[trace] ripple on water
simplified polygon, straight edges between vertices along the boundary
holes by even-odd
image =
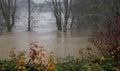
[[[70,55],[79,56],[78,52],[79,48],[84,47],[85,47],[90,43],[87,40],[88,36],[82,36],[80,35],[82,34],[78,33],[73,32],[75,33],[68,32],[70,33],[53,32],[40,33],[32,32],[20,32],[18,33],[5,33],[1,35],[0,36],[0,56],[3,57],[8,57],[10,48],[15,47],[18,49],[16,50],[24,50],[28,49],[29,43],[36,41],[39,41],[40,45],[45,47],[45,48],[48,52],[52,52],[52,51],[56,53],[54,54],[58,57],[64,57],[70,54]]]

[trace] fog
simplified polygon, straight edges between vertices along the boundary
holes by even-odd
[[[44,0],[32,0],[36,3],[44,3],[46,1]]]
[[[47,6],[44,5],[40,6],[38,5],[37,7],[37,3],[39,3],[40,4],[46,2],[43,0],[39,0],[41,1],[35,0],[33,1],[35,2],[31,4],[35,7],[33,11],[31,20],[32,22],[32,26],[33,30],[32,28],[33,31],[41,32],[45,32],[56,31],[57,30],[55,22],[55,19],[52,12],[48,11],[45,10]],[[28,27],[27,23],[28,21],[27,22],[28,15],[27,17],[28,12],[27,8],[27,4],[26,4],[22,6],[19,6],[18,8],[18,12],[17,13],[18,19],[15,24],[15,26],[13,30],[15,32],[26,31],[27,29],[27,25]]]

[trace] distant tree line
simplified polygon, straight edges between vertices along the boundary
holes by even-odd
[[[95,26],[97,29],[101,27],[103,24],[102,24],[106,19],[111,18],[114,14],[119,13],[120,13],[120,8],[119,10],[120,4],[120,0],[74,0],[74,2],[72,8],[72,15],[74,15],[75,21],[75,27],[76,25],[78,30],[79,29],[81,25]]]
[[[59,31],[60,30],[66,31],[68,28],[69,25],[69,29],[76,28],[78,30],[79,30],[81,26],[87,27],[88,26],[93,26],[93,27],[98,29],[99,28],[103,25],[102,23],[107,19],[111,17],[115,14],[119,14],[120,12],[120,8],[119,10],[120,4],[120,0],[52,0],[53,12],[56,15],[54,15],[56,19],[56,23]],[[62,29],[59,29],[60,28]]]
[[[0,30],[3,26],[5,30],[6,28],[7,32],[11,32],[13,27],[14,27],[16,18],[16,14],[17,8],[16,10],[17,6],[18,6],[16,2],[18,1],[16,0],[0,0]],[[31,0],[28,0],[28,31],[32,30],[31,29]]]
[[[72,29],[76,28],[78,30],[82,27],[80,26],[85,26],[86,28],[86,24],[88,26],[96,26],[94,27],[99,28],[104,24],[100,24],[103,22],[108,18],[112,17],[114,14],[118,14],[119,16],[120,11],[119,6],[120,8],[120,0],[50,0],[46,3],[50,3],[50,7],[48,7],[52,9],[51,10],[54,15],[57,29],[59,30],[57,31],[62,31],[66,32],[68,29]],[[0,30],[2,26],[3,27],[8,31],[6,32],[11,32],[13,27],[14,27],[16,18],[16,13],[18,4],[17,3],[16,4],[17,0],[0,0]],[[28,31],[30,31],[32,30],[31,15],[33,9],[32,8],[32,3],[31,5],[32,0],[26,0],[28,5]]]

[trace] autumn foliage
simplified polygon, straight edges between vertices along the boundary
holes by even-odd
[[[103,28],[104,29],[99,30],[96,32],[94,32],[90,38],[90,42],[92,42],[94,46],[96,46],[100,52],[104,55],[109,55],[113,57],[115,61],[120,61],[120,16],[116,15],[117,16],[114,16],[108,20],[105,21],[103,25],[104,25]]]

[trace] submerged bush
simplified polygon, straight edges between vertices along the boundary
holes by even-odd
[[[31,43],[29,47],[30,47],[30,51],[28,55],[27,56],[26,51],[21,51],[18,53],[15,52],[15,48],[12,48],[10,52],[10,59],[2,59],[1,57],[0,62],[0,71],[120,71],[120,60],[119,63],[115,61],[114,60],[111,56],[103,56],[99,58],[93,59],[88,58],[88,60],[83,58],[75,58],[74,56],[70,56],[70,55],[65,58],[61,59],[57,59],[54,55],[54,52],[49,53],[49,57],[48,55],[47,57],[48,54],[47,54],[45,49],[44,48],[39,46],[38,42],[33,42],[35,43]],[[87,48],[87,50],[92,50],[89,48]]]

